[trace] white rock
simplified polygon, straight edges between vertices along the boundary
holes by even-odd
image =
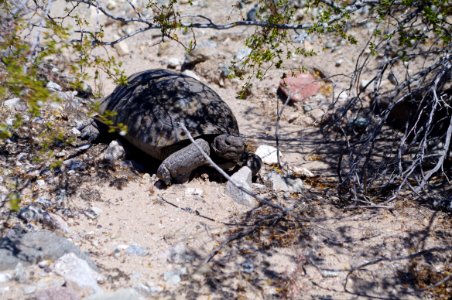
[[[315,177],[315,173],[314,175],[308,168],[296,166],[291,168],[294,176],[299,177],[307,177],[305,178]]]
[[[297,193],[301,193],[303,189],[303,181],[299,178],[295,178],[295,179],[288,177],[284,177],[277,173],[272,171],[267,176],[267,183],[274,191],[293,192]]]
[[[203,190],[198,188],[192,188],[188,187],[190,188],[186,188],[184,193],[186,197],[193,196],[202,197],[203,195]]]
[[[130,51],[128,45],[126,41],[122,41],[114,45],[114,47],[117,51],[120,56],[124,56],[130,54]],[[116,35],[115,39],[115,41],[117,37]]]
[[[19,98],[13,98],[6,100],[3,102],[3,106],[10,110],[23,111],[27,109],[25,102],[24,102]]]
[[[102,293],[90,296],[84,299],[87,300],[136,300],[140,300],[145,298],[139,294],[139,292],[132,288],[123,288],[110,293]]]
[[[254,207],[257,205],[257,201],[251,196],[247,194],[235,186],[228,180],[226,187],[226,194],[230,196],[233,200],[240,204],[250,207]],[[250,168],[245,166],[231,176],[234,181],[239,184],[244,188],[252,192],[252,172]]]
[[[369,87],[370,80],[363,80],[365,79],[361,80],[360,85],[360,90],[363,91],[367,88],[365,87]]]
[[[102,209],[92,206],[94,207],[92,207],[83,213],[87,216],[87,217],[91,219],[95,219],[99,217],[102,212]]]
[[[106,6],[108,10],[113,10],[117,8],[117,4],[116,1],[110,1],[106,4],[108,5]]]
[[[182,73],[195,79],[199,81],[201,81],[200,77],[194,72],[190,70],[184,70]]]
[[[182,61],[178,58],[176,57],[173,57],[169,58],[166,62],[166,64],[168,68],[172,68],[174,69],[180,67],[182,65]]]
[[[344,60],[340,59],[335,62],[335,66],[338,67],[342,65],[343,61]]]
[[[10,281],[12,279],[12,275],[8,273],[0,273],[0,283],[4,283]]]
[[[27,295],[35,293],[37,289],[37,287],[32,285],[28,285],[24,287],[23,288],[22,290],[25,295]]]
[[[62,87],[58,84],[52,81],[50,81],[46,84],[46,88],[50,91],[56,91],[54,92],[62,91]]]
[[[81,133],[78,129],[74,127],[74,128],[71,129],[71,133],[75,136],[77,136],[77,137],[81,135]]]
[[[28,273],[27,271],[22,264],[22,263],[19,262],[16,266],[14,273],[14,278],[17,282],[22,283],[26,283],[29,279]]]
[[[46,184],[46,182],[44,180],[40,179],[36,181],[37,185],[41,187],[45,186]]]
[[[255,154],[259,156],[262,159],[263,163],[270,165],[279,163],[278,162],[277,155],[277,149],[274,147],[267,145],[260,145],[255,152]],[[281,151],[279,151],[279,157],[281,160],[282,156],[282,155]]]
[[[109,145],[108,147],[102,155],[102,159],[110,162],[114,162],[118,160],[123,158],[125,155],[125,151],[123,147],[117,140],[113,140]]]
[[[102,276],[91,268],[86,261],[80,258],[73,253],[68,253],[58,259],[55,264],[54,269],[56,273],[63,277],[68,281],[76,283],[79,287],[84,288],[91,288],[95,293],[103,291],[98,285],[97,280]]]

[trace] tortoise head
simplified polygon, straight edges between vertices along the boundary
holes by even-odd
[[[235,162],[237,162],[240,160],[245,149],[245,145],[244,140],[240,137],[227,134],[217,135],[213,141],[212,146],[212,150],[214,151],[215,155],[223,159]]]

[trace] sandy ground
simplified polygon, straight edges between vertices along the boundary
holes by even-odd
[[[408,282],[424,281],[422,270],[428,266],[440,275],[451,271],[452,253],[447,247],[452,242],[450,217],[443,213],[435,212],[406,200],[399,203],[391,210],[345,209],[336,207],[337,198],[327,185],[313,186],[305,182],[306,193],[289,196],[265,190],[265,195],[275,198],[277,202],[304,207],[299,212],[307,221],[293,230],[294,238],[282,225],[279,239],[265,233],[265,229],[227,245],[208,264],[206,260],[236,227],[233,223],[243,220],[250,209],[235,202],[225,194],[225,183],[198,177],[185,184],[162,189],[156,187],[156,177],[146,171],[133,172],[127,169],[124,176],[120,171],[110,173],[111,178],[86,180],[69,200],[69,207],[78,213],[76,218],[65,218],[71,231],[65,234],[90,255],[107,279],[102,287],[109,290],[125,287],[148,287],[146,296],[153,297],[215,299],[266,299],[284,297],[296,299],[434,299],[430,294],[414,290]],[[334,50],[324,48],[326,41],[314,40],[304,45],[319,51],[320,55],[310,58],[296,57],[284,64],[281,70],[271,70],[263,81],[254,81],[251,97],[241,101],[235,97],[243,82],[237,80],[227,81],[224,86],[218,85],[218,65],[227,63],[241,47],[244,38],[253,28],[237,28],[229,31],[196,30],[198,46],[214,44],[208,51],[210,59],[194,68],[195,73],[229,104],[238,120],[241,134],[256,146],[263,144],[275,145],[274,137],[277,102],[276,89],[283,73],[302,66],[318,68],[327,74],[347,74],[353,70],[355,59],[363,45],[347,46]],[[304,166],[318,176],[316,182],[332,182],[336,180],[334,169],[337,157],[329,153],[334,153],[335,143],[331,140],[323,140],[317,124],[303,109],[301,104],[287,107],[281,121],[280,139],[284,165],[289,166]],[[130,53],[120,56],[113,50],[109,51],[122,62],[126,75],[152,68],[166,68],[170,58],[184,59],[184,49],[173,42],[166,42],[153,46],[159,40],[151,35],[159,33],[154,31],[126,41]],[[205,6],[194,6],[194,10],[200,10],[225,23],[230,14],[222,14],[224,7],[230,7],[232,16],[238,12],[226,1],[207,1]],[[314,107],[327,107],[331,102],[331,94],[307,100]],[[148,252],[145,256],[127,254],[125,248],[133,244]],[[107,37],[125,29],[115,23],[105,28]],[[114,83],[102,79],[101,91],[106,95],[114,89]],[[168,271],[180,272],[182,282],[173,284],[168,278]],[[334,78],[335,92],[347,84],[343,76]],[[430,259],[423,255],[408,256],[434,247]],[[124,183],[121,189],[116,187],[111,182],[120,177]],[[99,213],[94,219],[82,212],[93,209]],[[84,11],[96,20],[96,13],[92,9]],[[271,168],[267,166],[261,173],[266,174]],[[190,6],[184,6],[188,15]],[[334,64],[341,59],[340,67]],[[367,263],[363,268],[353,269]]]

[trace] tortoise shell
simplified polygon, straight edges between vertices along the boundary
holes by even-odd
[[[237,122],[229,106],[222,100],[218,94],[206,85],[187,75],[163,69],[156,69],[137,73],[128,78],[128,84],[117,87],[101,104],[101,112],[110,111],[116,113],[113,120],[116,124],[121,123],[127,125],[128,131],[125,137],[129,142],[148,154],[158,159],[163,159],[189,142],[189,138],[179,125],[180,123],[184,124],[193,137],[208,136],[213,137],[222,134],[239,135],[239,130]]]

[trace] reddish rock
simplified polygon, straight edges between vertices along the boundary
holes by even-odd
[[[294,76],[290,76],[283,78],[280,82],[279,89],[287,98],[290,94],[291,101],[301,101],[306,99],[318,93],[321,85],[319,81],[312,75],[308,73],[301,73]]]

